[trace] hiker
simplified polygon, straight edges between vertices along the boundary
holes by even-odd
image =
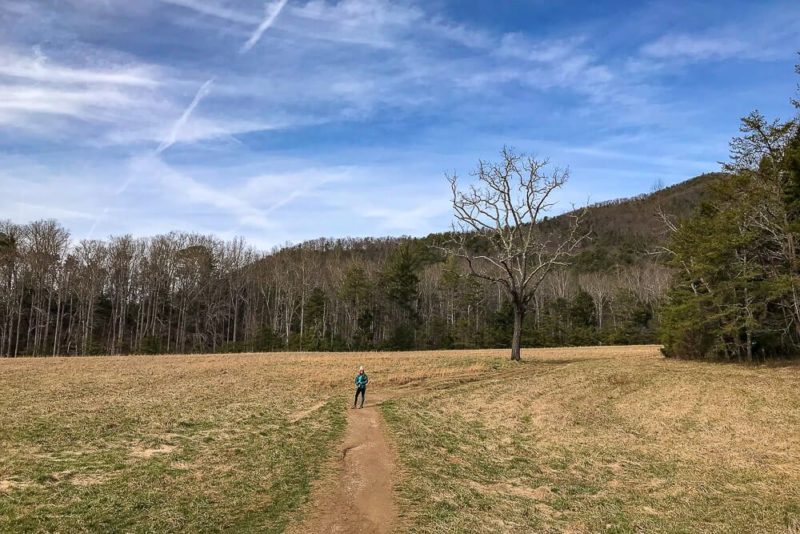
[[[361,366],[357,375],[355,379],[356,390],[353,408],[355,408],[358,400],[359,394],[361,395],[361,403],[359,408],[363,408],[364,403],[365,399],[365,395],[366,387],[369,381],[368,377],[364,370],[364,366]]]

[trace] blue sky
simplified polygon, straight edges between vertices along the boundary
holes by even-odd
[[[534,0],[273,0],[2,0],[0,12],[0,217],[20,222],[55,217],[70,230],[75,240],[127,233],[142,236],[178,230],[242,237],[260,249],[321,236],[422,235],[449,227],[450,215],[446,171],[467,177],[479,158],[492,159],[504,144],[571,168],[571,179],[559,197],[565,206],[647,192],[657,180],[670,185],[705,171],[717,170],[741,116],[756,108],[770,116],[789,116],[797,78],[792,71],[800,48],[800,4],[796,1],[689,1],[617,2]]]

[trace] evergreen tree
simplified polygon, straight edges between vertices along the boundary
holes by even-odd
[[[673,253],[672,263],[678,273],[662,315],[662,337],[668,357],[720,358],[751,362],[758,358],[800,354],[800,273],[797,250],[800,209],[800,134],[797,120],[769,122],[756,111],[742,119],[741,136],[731,141],[731,162],[723,167],[728,173],[713,184],[708,198],[694,215],[678,225],[668,249]]]

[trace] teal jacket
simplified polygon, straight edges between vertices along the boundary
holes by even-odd
[[[366,373],[362,373],[364,374],[360,374],[356,375],[355,382],[356,387],[366,387],[369,381],[368,377]]]

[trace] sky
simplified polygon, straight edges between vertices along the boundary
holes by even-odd
[[[479,159],[494,160],[504,145],[570,169],[570,180],[558,196],[562,208],[649,192],[656,183],[670,185],[719,168],[740,118],[756,108],[769,117],[789,117],[798,78],[793,72],[800,48],[800,1],[751,1],[409,0],[0,0],[0,218],[22,223],[52,217],[68,228],[74,241],[119,235],[150,236],[174,230],[212,234],[225,239],[241,236],[260,250],[319,237],[422,235],[447,229],[452,218],[446,173],[456,173],[467,182]]]

